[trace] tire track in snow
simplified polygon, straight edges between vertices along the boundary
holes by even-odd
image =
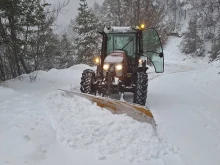
[[[220,131],[217,135],[219,140],[218,142],[217,149],[219,152],[220,150]]]
[[[158,74],[153,72],[150,72],[149,75],[149,77],[152,73],[153,77],[149,78],[149,80],[152,80],[160,77],[163,76],[171,75],[180,73],[191,72],[196,70],[196,69],[190,66],[181,64],[180,68],[179,66],[178,66],[176,71],[173,71],[166,73],[166,70],[165,73]]]
[[[184,73],[188,72],[192,72],[196,71],[196,69],[188,65],[180,64],[181,65],[176,65],[177,67],[176,71],[171,71],[167,73],[162,73],[160,74],[152,72],[148,72],[148,75],[149,79],[148,77],[149,82],[155,79],[165,76],[169,76],[171,75]],[[133,94],[129,93],[128,93],[124,95],[124,100],[128,102],[131,102],[132,104],[133,100]],[[118,96],[114,96],[114,100],[115,99],[121,98],[119,96],[117,97]],[[172,64],[171,65],[172,67]]]
[[[193,83],[191,84],[198,90],[209,97],[215,100],[220,102],[220,99],[219,99],[208,92],[206,92],[199,87]]]

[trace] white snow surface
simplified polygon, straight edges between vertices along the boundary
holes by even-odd
[[[131,118],[124,115],[113,115],[109,110],[103,110],[90,102],[86,100],[80,100],[77,97],[73,98],[64,97],[58,93],[50,95],[49,100],[49,105],[54,121],[53,127],[57,132],[57,139],[62,142],[66,145],[74,149],[82,149],[89,150],[95,153],[109,156],[110,155],[116,155],[129,160],[130,161],[143,161],[162,157],[168,154],[174,154],[177,149],[156,135],[151,125],[147,123],[143,123],[136,121]],[[66,126],[71,124],[71,127]]]
[[[111,63],[109,64],[114,63],[112,64],[117,63],[121,63],[123,61],[123,57],[121,56],[110,55],[106,57],[104,61],[106,63]]]
[[[111,29],[104,28],[106,29],[103,30],[107,33],[112,32],[128,32],[134,30],[130,27],[118,27],[112,26]]]
[[[155,132],[150,124],[137,121],[125,115],[116,115],[105,109],[100,108],[87,100],[78,97],[70,98],[57,89],[79,90],[81,74],[84,69],[89,68],[87,65],[79,65],[66,69],[61,70],[53,69],[47,72],[40,71],[5,82],[0,87],[0,165],[21,165],[25,164],[32,165],[58,165],[63,164],[68,165],[75,164],[88,165],[86,164],[109,165],[115,164],[130,165],[204,165],[210,164],[215,165],[219,165],[220,159],[220,90],[219,86],[220,82],[220,63],[217,61],[208,65],[205,59],[192,61],[191,59],[183,56],[177,47],[181,39],[173,37],[169,41],[165,49],[165,73],[161,74],[155,74],[152,67],[149,71],[149,87],[147,103],[147,107],[152,111],[157,125],[157,132]],[[132,101],[132,94],[125,93],[124,98],[127,101]],[[28,77],[37,75],[36,81],[30,82]]]

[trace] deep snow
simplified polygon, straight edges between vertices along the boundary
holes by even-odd
[[[107,110],[100,108],[88,101],[79,97],[69,98],[58,89],[78,90],[82,71],[89,66],[83,65],[74,66],[68,69],[59,70],[53,69],[48,72],[40,71],[31,74],[38,75],[35,82],[29,82],[29,75],[22,75],[23,78],[8,81],[0,86],[0,165],[10,164],[14,165],[27,164],[59,165],[60,164],[103,164],[109,165],[114,163],[121,164],[178,165],[208,165],[206,164],[218,165],[220,161],[220,89],[218,88],[220,81],[219,61],[210,66],[204,62],[207,60],[193,61],[187,58],[184,59],[178,48],[179,38],[171,38],[165,50],[165,73],[156,75],[150,67],[149,74],[150,79],[147,105],[154,115],[158,128],[158,135],[157,136],[149,124],[136,121],[124,114],[120,115],[114,115]],[[132,101],[132,95],[125,93],[125,100]]]
[[[104,157],[111,155],[116,155],[122,158],[128,159],[130,161],[137,161],[139,162],[152,159],[157,159],[162,157],[166,155],[173,155],[178,150],[156,135],[151,125],[147,123],[143,123],[136,121],[129,117],[124,115],[113,115],[110,111],[97,108],[97,106],[86,100],[79,99],[78,97],[72,98],[65,97],[59,93],[50,95],[49,100],[49,105],[50,109],[53,119],[53,126],[57,133],[57,139],[65,145],[70,147],[74,149],[83,149],[92,151],[94,153],[104,155]]]

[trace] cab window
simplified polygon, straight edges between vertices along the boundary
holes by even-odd
[[[107,37],[108,37],[107,44],[107,54],[111,54],[110,53],[116,50],[124,50],[127,54],[129,56],[134,56],[136,51],[135,47],[136,45],[136,35],[134,34],[108,34]]]

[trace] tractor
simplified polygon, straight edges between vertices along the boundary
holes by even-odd
[[[146,103],[148,88],[148,75],[147,70],[150,68],[148,67],[149,61],[154,67],[156,73],[164,73],[164,57],[162,45],[158,34],[156,30],[152,28],[145,29],[145,25],[141,25],[136,27],[105,27],[103,31],[99,32],[102,36],[102,42],[101,55],[94,60],[97,66],[96,71],[89,69],[84,70],[82,74],[81,81],[81,85],[80,89],[82,93],[96,95],[97,93],[104,97],[105,96],[109,97],[113,94],[124,94],[125,92],[129,92],[133,93],[133,103],[144,106]]]

